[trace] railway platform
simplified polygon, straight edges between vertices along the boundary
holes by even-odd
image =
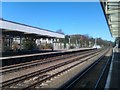
[[[0,57],[0,62],[2,59],[2,66],[6,66],[16,64],[23,63],[35,60],[43,59],[51,57],[58,56],[63,54],[77,52],[82,51],[91,50],[94,48],[79,48],[81,49],[76,49],[64,50],[66,49],[62,50],[58,50],[51,52],[46,52],[40,53],[30,54],[20,55],[5,57]]]
[[[108,78],[107,76],[107,81],[105,86],[105,90],[106,88],[107,90],[109,89],[113,89],[117,90],[115,89],[119,90],[120,88],[120,49],[116,48],[113,48],[113,54],[111,64],[109,71]]]

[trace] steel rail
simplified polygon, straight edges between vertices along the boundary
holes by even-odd
[[[61,63],[54,66],[49,67],[36,72],[31,73],[20,77],[15,78],[11,80],[9,80],[5,82],[3,82],[3,87],[14,83],[19,81],[22,80],[26,79],[24,78],[29,78],[39,74],[44,73],[51,70],[55,69],[59,67],[61,67],[61,65],[64,65],[72,62],[76,60],[77,60],[77,58],[71,61],[67,62],[65,62]],[[87,57],[86,56],[91,54],[91,53],[84,56],[78,58],[80,59],[81,58]],[[96,53],[95,51],[94,53]],[[93,54],[93,53],[92,52],[92,54]],[[10,83],[10,81],[11,81],[11,82]],[[20,79],[20,80],[19,80],[19,79]]]
[[[111,55],[110,57],[107,61],[107,62],[104,67],[101,74],[100,75],[100,76],[96,82],[95,87],[94,85],[94,90],[96,90],[97,89],[102,78],[105,72],[105,70],[106,70],[108,65],[111,60]]]
[[[10,72],[14,70],[14,71],[19,70],[25,68],[29,68],[33,66],[36,66],[41,64],[45,64],[45,63],[54,61],[64,59],[69,57],[73,57],[75,55],[77,56],[78,55],[90,52],[91,51],[85,51],[83,52],[79,52],[75,54],[72,53],[73,54],[67,55],[69,54],[65,55],[57,56],[52,58],[48,58],[45,60],[46,59],[41,60],[37,60],[36,62],[36,59],[34,63],[33,61],[26,63],[24,63],[16,65],[10,67],[10,66],[5,69],[2,69],[0,72],[0,73],[5,74]],[[95,50],[90,50],[93,51]]]
[[[74,86],[74,84],[88,72],[101,61],[102,58],[104,58],[104,56],[108,52],[108,49],[102,54],[102,56],[99,57],[97,60],[83,70],[77,78],[74,78],[74,80],[72,79],[70,82],[68,82],[62,86],[60,87],[60,89],[64,89],[64,90],[67,90]],[[73,80],[73,81],[72,80]],[[72,81],[72,82],[71,82]]]
[[[54,77],[60,74],[61,73],[62,73],[78,65],[88,60],[93,57],[98,56],[96,55],[100,54],[100,51],[99,53],[95,53],[95,55],[93,54],[89,57],[82,61],[80,61],[80,62],[73,65],[61,71],[54,74],[43,79],[37,82],[32,84],[33,85],[30,85],[23,89],[23,90],[33,88],[38,84],[39,84],[47,80],[49,80],[49,79]],[[65,65],[66,65],[66,64],[65,63]]]

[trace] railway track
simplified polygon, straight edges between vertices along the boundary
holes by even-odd
[[[51,62],[56,61],[63,59],[68,58],[79,55],[87,53],[94,51],[95,50],[91,50],[89,51],[79,52],[68,54],[58,56],[44,59],[37,60],[29,62],[17,64],[8,66],[3,66],[5,67],[0,68],[0,73],[4,74],[11,73],[14,71],[16,71],[26,69],[31,67],[40,65]]]
[[[65,61],[65,59],[64,60],[62,60],[62,62],[60,61],[59,62],[57,61],[58,63],[55,64],[53,63],[52,65],[49,65],[49,66],[47,65],[49,67],[43,68],[44,69],[36,70],[36,68],[35,68],[36,71],[33,70],[33,72],[32,73],[29,73],[21,76],[19,76],[15,78],[14,76],[16,75],[13,74],[14,76],[13,76],[14,78],[13,79],[7,80],[7,82],[5,81],[3,82],[3,85],[4,85],[4,82],[8,84],[7,82],[11,83],[11,82],[15,82],[18,81],[19,79],[23,79],[27,77],[31,77],[33,75],[39,74],[44,72],[47,71],[47,69],[51,70],[50,67],[55,68],[59,65],[60,66],[62,63],[66,63],[66,62],[68,63],[67,61],[69,61],[70,59],[67,60],[67,61]],[[80,56],[79,58],[81,57],[81,58],[84,57],[86,55]],[[12,76],[12,75],[8,74],[9,76]],[[26,71],[24,73],[27,72]],[[74,59],[74,58],[71,58]],[[18,74],[19,72],[17,73]],[[96,51],[94,53],[95,53]],[[88,55],[88,54],[87,54]],[[78,58],[78,57],[77,58]],[[50,63],[50,62],[49,63]],[[54,64],[54,65],[53,64]],[[39,67],[38,67],[39,68]],[[31,70],[30,70],[31,71]],[[23,73],[23,72],[22,73]]]
[[[55,70],[57,71],[53,70],[54,72],[46,78],[38,81],[39,82],[34,83],[30,85],[23,89],[29,89],[32,88],[30,89],[37,88],[41,88],[42,87],[41,83],[42,85],[42,82],[44,82],[48,80],[58,76],[63,73],[70,70],[71,69],[76,66],[83,63],[84,62],[88,61],[90,58],[94,58],[93,57],[98,55],[99,54],[101,53],[98,53],[94,54],[89,56],[89,57],[83,59],[85,60],[78,61],[71,63],[67,64],[66,66],[66,63],[64,67],[57,68],[59,69]],[[62,69],[61,70],[61,68],[62,68]],[[51,72],[51,71],[50,70],[50,72]],[[49,74],[49,73],[48,72],[48,74]]]
[[[64,62],[57,64],[54,65],[47,68],[45,68],[41,70],[28,74],[27,74],[24,76],[19,77],[9,80],[5,82],[3,82],[3,85],[4,89],[7,88],[19,88],[21,87],[22,89],[26,89],[34,87],[36,87],[36,85],[41,83],[55,76],[60,74],[61,73],[65,72],[65,71],[70,69],[75,66],[83,62],[84,62],[90,58],[94,57],[95,56],[96,56],[102,52],[103,51],[93,51],[95,52],[84,54],[86,55],[78,56],[73,56],[75,57],[71,59],[71,57],[69,58]],[[57,69],[59,70],[58,68],[62,68],[63,69],[59,69],[62,71],[56,71],[56,73],[52,74],[50,74],[46,73]],[[88,58],[82,61],[79,59],[85,58],[87,57]],[[64,68],[61,67],[65,66],[64,67]],[[27,82],[27,84],[24,83]],[[33,81],[30,81],[31,80]]]
[[[106,53],[96,61],[92,64],[89,66],[75,77],[61,87],[60,88],[69,90],[70,88],[70,90],[79,89],[91,89],[95,90],[104,89],[108,73],[111,60],[112,51],[111,48],[108,52],[107,50]]]

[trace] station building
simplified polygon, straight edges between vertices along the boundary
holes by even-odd
[[[0,37],[1,35],[0,39],[1,37],[0,42],[2,43],[1,50],[2,51],[13,50],[13,48],[18,48],[16,49],[22,50],[23,48],[23,40],[25,43],[25,40],[29,40],[33,42],[31,43],[37,46],[39,46],[43,44],[50,44],[52,45],[54,49],[63,49],[64,47],[63,43],[56,43],[57,41],[59,42],[59,39],[63,39],[65,36],[66,35],[62,34],[48,30],[36,27],[23,24],[15,22],[2,19],[0,19],[0,27],[1,33]]]

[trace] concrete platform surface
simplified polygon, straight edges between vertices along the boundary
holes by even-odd
[[[10,56],[4,57],[0,57],[0,59],[4,60],[5,59],[14,58],[27,57],[37,55],[42,55],[55,53],[64,52],[69,52],[73,51],[86,50],[93,49],[91,48],[80,48],[76,49],[62,49],[56,50],[49,52],[51,51],[45,51],[44,49],[44,52],[38,53],[26,54],[22,55]]]
[[[110,68],[107,80],[105,88],[105,89],[109,90],[107,89],[112,90],[110,89],[120,90],[120,52],[118,48],[113,48],[113,54]]]

